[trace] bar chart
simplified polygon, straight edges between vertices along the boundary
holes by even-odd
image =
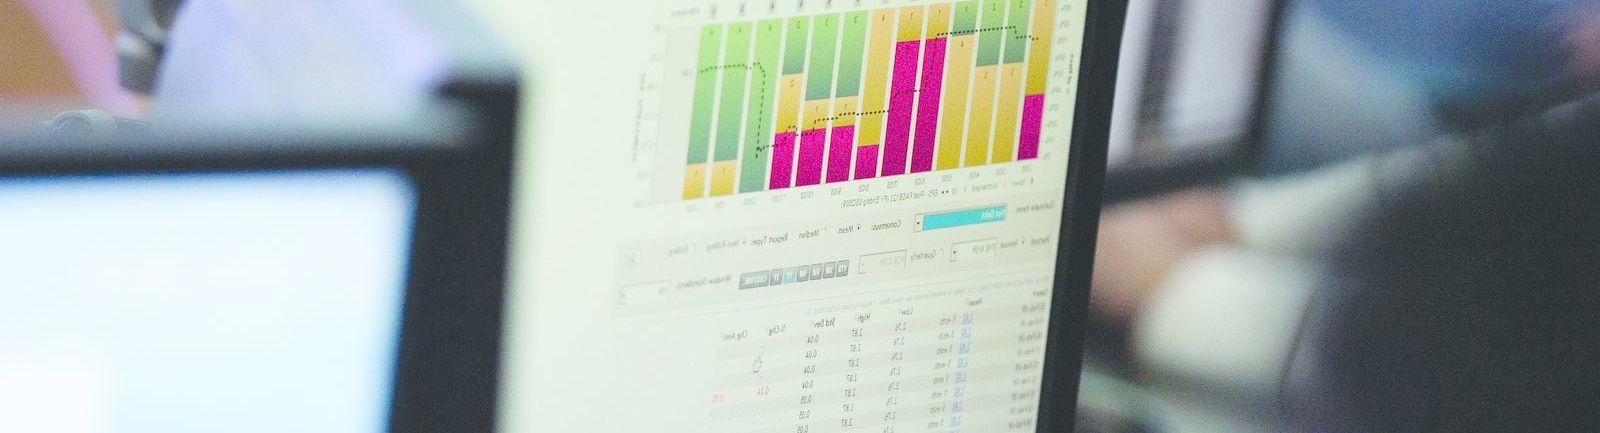
[[[696,30],[695,68],[683,78],[692,81],[692,97],[673,109],[687,111],[687,146],[681,198],[692,199],[776,190],[1039,159],[1051,68],[1054,31],[1058,24],[1057,0],[962,0],[875,9],[807,14],[700,24]]]

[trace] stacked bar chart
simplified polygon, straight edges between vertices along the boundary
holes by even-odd
[[[706,24],[697,29],[696,53],[692,97],[688,102],[687,153],[681,197],[690,199],[793,188],[1034,159],[1039,158],[1056,14],[1056,0],[966,0],[900,7]]]

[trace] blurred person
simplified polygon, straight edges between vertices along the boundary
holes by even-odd
[[[113,2],[82,0],[21,0],[0,2],[0,58],[7,62],[0,72],[0,123],[17,122],[27,126],[49,119],[58,111],[72,109],[99,109],[117,116],[140,117],[144,102],[118,85],[113,33]]]
[[[1600,95],[1481,137],[1464,164],[1377,206],[1373,215],[1357,224],[1352,238],[1334,254],[1305,331],[1305,353],[1289,372],[1305,397],[1289,413],[1295,431],[1392,432],[1559,432],[1600,431],[1600,376],[1590,370],[1600,362],[1600,299],[1600,224],[1600,129]]]
[[[1557,101],[1581,98],[1600,76],[1600,11],[1595,1],[1502,2],[1458,0],[1440,2],[1311,0],[1310,5],[1359,39],[1409,81],[1432,97],[1442,116],[1454,118],[1461,134],[1385,155],[1373,155],[1289,177],[1241,182],[1229,189],[1195,190],[1109,209],[1104,213],[1093,295],[1094,311],[1106,321],[1131,333],[1128,349],[1145,371],[1206,384],[1219,384],[1254,395],[1275,396],[1301,337],[1297,325],[1307,308],[1324,309],[1311,298],[1320,290],[1338,292],[1323,277],[1362,269],[1329,257],[1349,257],[1349,250],[1335,251],[1345,238],[1374,229],[1358,223],[1375,214],[1406,222],[1405,211],[1390,204],[1416,200],[1429,185],[1469,176],[1460,173],[1479,172],[1471,149],[1534,146],[1540,138],[1501,136],[1501,140],[1469,145],[1458,138],[1503,129],[1505,118],[1525,118]],[[1359,357],[1325,358],[1308,364],[1328,363],[1329,375],[1346,379],[1364,368],[1379,368],[1428,353],[1421,345],[1416,351]],[[1318,338],[1308,344],[1318,350],[1364,344],[1354,331],[1328,332],[1344,339]],[[1385,429],[1389,425],[1346,417],[1341,419],[1380,431],[1407,431],[1415,428]],[[1388,391],[1369,382],[1370,388],[1343,393],[1351,400]],[[1560,118],[1569,125],[1600,124],[1600,117]],[[1357,244],[1375,248],[1379,239],[1364,237]],[[1536,110],[1523,107],[1524,101],[1545,101]],[[1408,289],[1399,283],[1390,291],[1404,294]],[[1564,138],[1581,143],[1583,134]],[[1338,323],[1363,323],[1360,318]],[[1408,343],[1426,342],[1419,336]]]

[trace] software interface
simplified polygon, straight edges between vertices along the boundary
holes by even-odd
[[[824,432],[1018,432],[1035,430],[1060,227],[1086,4],[1083,0],[853,1],[779,0],[668,2],[599,6],[574,5],[558,18],[531,8],[495,14],[528,32],[533,64],[541,58],[608,61],[603,68],[572,63],[538,68],[531,176],[513,252],[512,301],[503,424],[509,431]]]
[[[414,191],[406,176],[386,169],[166,175],[111,175],[48,177],[0,177],[0,432],[376,432],[385,430],[404,290]]]

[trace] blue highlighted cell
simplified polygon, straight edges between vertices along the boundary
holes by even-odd
[[[921,216],[919,230],[934,230],[972,225],[992,222],[1003,221],[1006,215],[1006,208],[1003,204],[986,207],[927,214]]]

